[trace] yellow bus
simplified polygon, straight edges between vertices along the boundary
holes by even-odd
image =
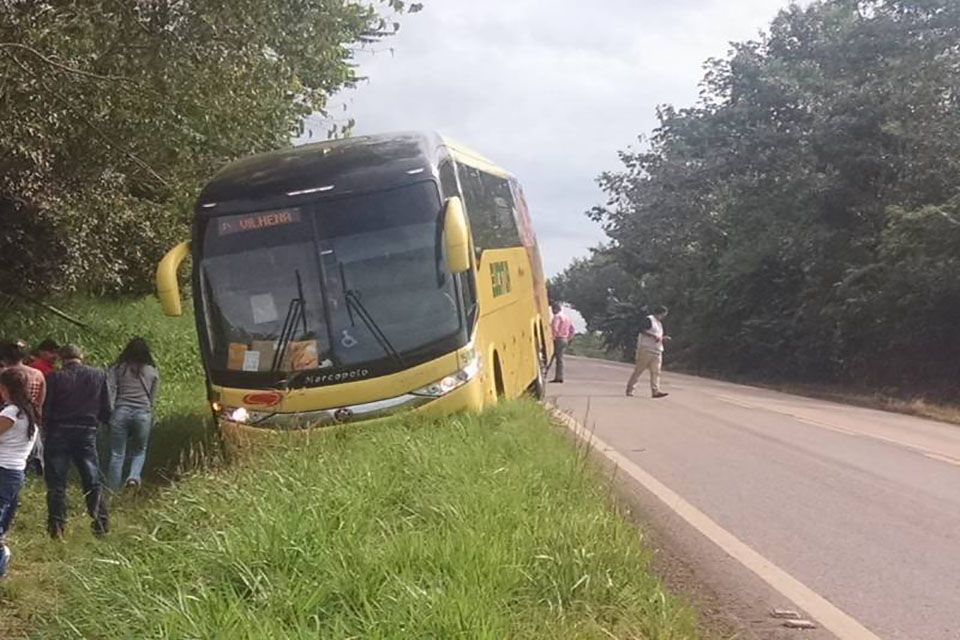
[[[166,315],[182,314],[177,271],[185,258],[191,256],[193,305],[211,406],[222,426],[292,429],[378,418],[403,410],[445,413],[463,409],[473,410],[529,391],[540,398],[544,391],[544,366],[552,354],[546,291],[538,247],[523,194],[517,179],[479,154],[434,132],[351,137],[248,157],[224,168],[203,188],[195,207],[191,240],[171,249],[157,268],[157,292]]]

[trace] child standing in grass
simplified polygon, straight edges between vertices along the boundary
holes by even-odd
[[[0,578],[4,575],[11,556],[6,540],[6,534],[10,527],[16,510],[19,492],[23,483],[27,460],[37,435],[38,413],[29,395],[27,376],[19,368],[9,368],[0,372],[0,397],[5,405],[0,412]]]
[[[159,381],[159,376],[146,340],[134,337],[128,344],[108,372],[107,379],[114,408],[110,424],[110,446],[111,452],[107,477],[108,486],[115,490],[121,487],[125,459],[130,457],[130,469],[124,486],[137,488],[140,484],[150,432],[153,421],[153,408]]]

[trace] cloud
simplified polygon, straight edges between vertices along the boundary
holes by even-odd
[[[600,0],[594,2],[519,0],[427,0],[421,13],[404,17],[400,33],[356,57],[361,72],[369,81],[337,98],[346,104],[346,113],[357,120],[356,134],[417,129],[436,129],[477,149],[514,173],[523,183],[541,243],[546,271],[552,275],[605,238],[600,228],[583,214],[605,199],[594,180],[601,172],[620,168],[616,152],[636,143],[637,136],[656,127],[655,108],[660,104],[690,105],[696,100],[705,59],[725,56],[730,42],[755,38],[785,4],[784,0]]]

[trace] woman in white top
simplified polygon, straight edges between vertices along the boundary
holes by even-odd
[[[29,395],[27,375],[17,368],[9,368],[0,372],[0,399],[5,406],[0,411],[0,577],[4,576],[11,555],[6,542],[6,534],[10,527],[17,505],[19,492],[23,482],[27,460],[37,437],[38,425],[38,413]]]

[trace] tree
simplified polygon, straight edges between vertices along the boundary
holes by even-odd
[[[187,233],[190,204],[201,183],[223,164],[239,156],[289,145],[306,114],[326,111],[330,95],[357,80],[352,51],[393,33],[392,15],[421,7],[396,0],[383,0],[381,8],[349,0],[164,0],[120,2],[93,0],[83,2],[0,0],[0,219],[14,222],[0,229],[0,255],[4,256],[2,287],[7,292],[31,292],[82,287],[97,291],[149,291],[152,269],[164,249]],[[55,238],[57,251],[21,250],[39,237]],[[34,270],[44,273],[44,278],[15,277]],[[349,124],[332,126],[330,134],[342,133]]]
[[[794,6],[782,12],[760,40],[735,44],[728,59],[708,62],[700,103],[688,109],[660,108],[660,125],[639,149],[621,153],[624,170],[601,175],[600,182],[610,199],[590,214],[611,236],[610,255],[644,290],[644,300],[659,300],[671,307],[671,332],[681,343],[671,352],[689,367],[735,374],[819,381],[845,381],[952,391],[960,369],[960,325],[956,324],[959,241],[957,230],[960,171],[960,5],[952,0],[825,0],[804,8]],[[628,319],[610,310],[594,322],[613,330]]]
[[[604,345],[609,350],[632,358],[632,351],[635,346],[640,319],[647,313],[647,309],[652,303],[646,297],[643,280],[634,278],[617,262],[616,253],[603,246],[592,249],[590,258],[577,259],[562,273],[551,279],[549,286],[552,298],[570,303],[583,317],[586,322],[588,331],[602,331]]]

